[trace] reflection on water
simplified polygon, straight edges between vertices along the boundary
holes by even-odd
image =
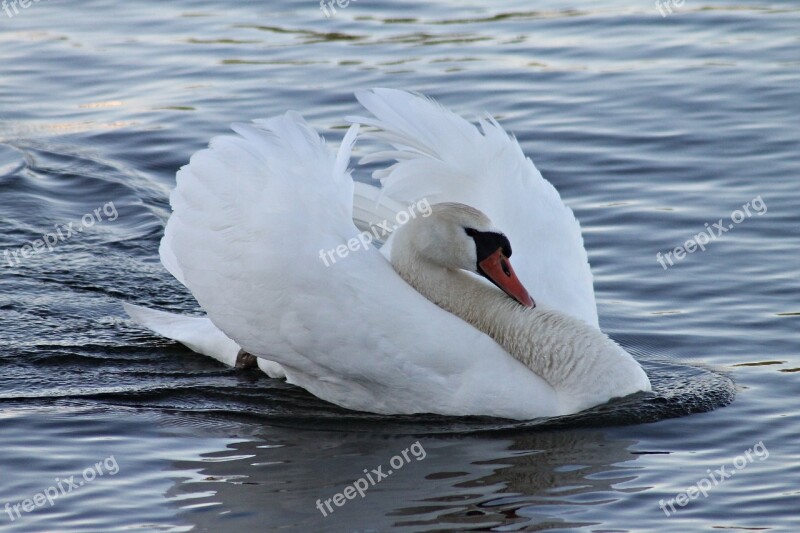
[[[55,476],[65,477],[113,454],[120,469],[112,481],[100,477],[70,495],[6,525],[8,531],[42,531],[57,521],[60,530],[103,531],[129,527],[175,531],[273,530],[310,531],[402,531],[484,529],[505,525],[513,530],[566,529],[582,526],[627,530],[636,512],[636,530],[687,531],[698,517],[722,527],[734,523],[753,528],[777,509],[789,505],[795,491],[775,496],[776,479],[794,479],[800,454],[777,441],[766,460],[751,463],[738,479],[731,479],[667,519],[659,508],[659,499],[670,498],[706,475],[706,469],[729,463],[746,448],[738,442],[754,444],[752,435],[735,439],[737,446],[709,446],[701,428],[712,434],[719,431],[719,419],[705,418],[694,423],[662,425],[658,432],[647,426],[632,426],[614,437],[606,430],[556,430],[503,436],[378,435],[364,432],[304,430],[260,425],[230,416],[62,408],[5,411],[2,427],[16,436],[16,443],[0,450],[2,465],[25,465],[4,472],[3,500],[13,503],[44,489]],[[325,518],[316,507],[316,501],[328,499],[368,471],[383,465],[384,474],[391,458],[418,441],[424,452],[367,490],[363,499],[357,496]],[[714,507],[722,502],[746,497],[749,505],[715,518]],[[685,449],[653,447],[670,440],[672,431],[687,432]],[[57,442],[58,454],[31,454],[31,450],[48,450]]]
[[[228,516],[237,516],[236,525],[245,529],[262,530],[291,525],[298,530],[384,530],[402,525],[412,531],[440,527],[491,527],[506,523],[532,524],[557,521],[565,525],[580,522],[580,508],[606,499],[598,495],[613,493],[612,484],[636,479],[635,461],[639,456],[628,451],[634,441],[610,441],[600,432],[553,432],[506,438],[374,437],[366,434],[305,432],[300,435],[269,427],[258,434],[259,439],[232,443],[223,451],[206,454],[199,460],[179,463],[174,466],[198,471],[204,479],[181,482],[170,491],[171,498],[191,498],[191,505],[184,506],[181,516],[208,531],[223,530]],[[366,491],[363,499],[357,496],[326,517],[316,508],[316,501],[328,499],[368,471],[383,464],[418,440],[425,450],[425,458],[410,463]],[[518,510],[542,509],[514,518]],[[548,511],[554,505],[559,512]]]

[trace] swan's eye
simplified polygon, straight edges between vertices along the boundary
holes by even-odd
[[[465,231],[467,235],[474,238],[474,236],[479,232],[473,228],[465,228]]]

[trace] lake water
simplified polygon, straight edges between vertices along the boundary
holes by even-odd
[[[554,2],[396,1],[358,0],[327,18],[316,2],[96,1],[12,4],[0,14],[0,274],[0,530],[5,531],[570,531],[798,531],[800,324],[800,9],[790,2],[686,0],[679,6],[647,0]],[[297,109],[334,143],[342,137],[345,116],[360,111],[352,91],[378,85],[428,93],[469,118],[490,111],[512,132],[583,223],[603,329],[643,360],[657,392],[563,420],[516,424],[494,420],[370,416],[337,409],[277,380],[223,366],[146,332],[124,317],[122,300],[185,313],[195,311],[193,299],[160,267],[157,251],[176,169],[230,123]],[[372,470],[402,466],[326,517],[316,506]],[[33,240],[60,230],[65,238],[17,262],[11,254]],[[708,230],[709,244],[684,255],[674,250]]]

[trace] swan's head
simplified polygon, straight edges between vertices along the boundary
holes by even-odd
[[[519,303],[527,307],[535,307],[535,303],[514,272],[509,259],[512,252],[508,238],[494,226],[488,217],[480,211],[470,206],[458,203],[439,203],[431,206],[430,216],[414,218],[396,231],[392,254],[413,251],[415,255],[436,265],[452,269],[461,269],[477,274],[486,278]]]

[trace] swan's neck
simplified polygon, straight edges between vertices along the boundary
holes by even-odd
[[[423,295],[437,305],[461,318],[491,337],[510,354],[550,384],[558,392],[573,391],[588,379],[593,380],[597,377],[587,375],[597,352],[588,348],[598,334],[608,341],[602,333],[578,320],[540,306],[533,309],[523,307],[497,288],[466,272],[438,266],[416,254],[404,252],[396,255],[394,248],[391,261],[398,274]],[[579,330],[590,330],[588,338]]]

